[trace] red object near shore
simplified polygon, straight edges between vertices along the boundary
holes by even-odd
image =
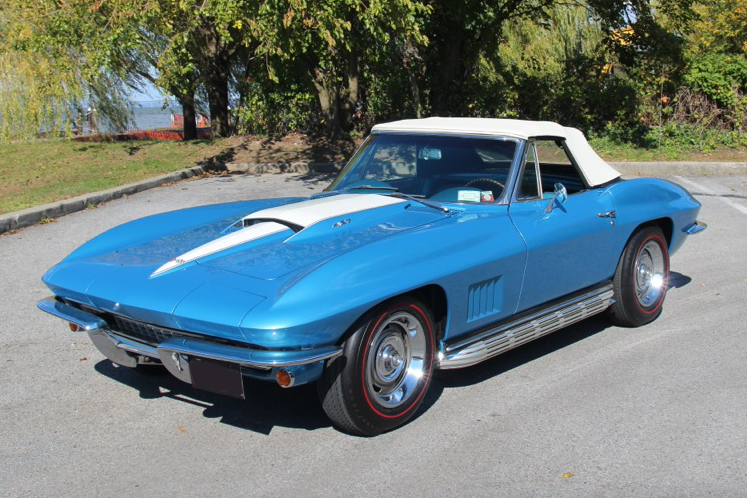
[[[171,116],[171,128],[183,128],[184,124],[184,114],[172,113]],[[197,127],[202,128],[209,127],[210,123],[209,119],[203,114],[199,114],[197,122]]]
[[[81,142],[97,142],[113,140],[114,141],[121,141],[151,139],[160,140],[184,140],[184,133],[183,129],[176,130],[162,129],[160,130],[138,130],[121,133],[111,134],[94,134],[74,137],[73,140]],[[197,138],[210,138],[212,135],[210,128],[198,128],[197,133]]]

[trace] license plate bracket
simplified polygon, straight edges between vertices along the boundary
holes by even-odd
[[[193,387],[199,389],[226,395],[242,399],[245,399],[243,380],[239,364],[192,356],[190,359],[189,365]]]

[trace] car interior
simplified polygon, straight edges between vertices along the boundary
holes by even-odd
[[[345,173],[345,182],[338,186],[349,189],[395,189],[409,195],[416,195],[442,202],[493,202],[499,200],[504,193],[506,182],[518,143],[512,139],[492,139],[434,136],[379,135],[357,159],[355,166]],[[524,169],[521,183],[522,199],[552,196],[555,183],[562,182],[570,194],[584,190],[585,186],[582,178],[563,148],[562,142],[551,140],[537,140],[535,153],[539,158],[542,194],[538,194],[535,167],[528,164]]]

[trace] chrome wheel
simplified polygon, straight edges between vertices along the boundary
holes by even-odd
[[[317,385],[324,410],[337,427],[352,434],[372,436],[402,425],[413,417],[422,403],[431,381],[435,355],[436,336],[434,323],[429,308],[413,296],[402,296],[380,304],[364,315],[343,345],[343,355],[334,359],[327,364],[323,376]]]
[[[609,314],[615,324],[626,327],[637,327],[650,322],[659,316],[666,295],[669,270],[668,248],[665,236],[659,226],[644,226],[632,234],[624,250],[613,279],[615,302],[609,307]]]
[[[372,336],[366,357],[365,387],[373,398],[384,408],[395,408],[408,401],[418,390],[418,385],[423,377],[428,351],[424,327],[420,320],[407,311],[399,311],[381,320]]]
[[[638,254],[635,265],[635,291],[638,302],[644,307],[648,307],[656,303],[665,290],[667,266],[665,260],[665,256],[659,243],[653,240],[650,240],[643,245]]]

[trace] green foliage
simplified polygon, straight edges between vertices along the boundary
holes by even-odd
[[[227,125],[229,94],[238,132],[280,134],[293,130],[365,133],[372,124],[386,120],[431,115],[510,117],[558,121],[613,140],[648,145],[681,143],[685,146],[736,143],[747,126],[747,39],[743,28],[747,15],[747,0],[709,0],[692,5],[692,0],[590,0],[571,4],[554,0],[326,0],[51,0],[5,0],[0,11],[0,133],[4,139],[71,130],[70,118],[83,106],[94,105],[104,119],[122,125],[127,121],[126,93],[148,79],[186,106],[207,108]],[[213,131],[226,134],[235,128],[221,125]]]
[[[747,146],[747,135],[736,130],[726,130],[683,122],[667,121],[663,125],[650,127],[640,126],[635,128],[623,127],[613,124],[600,133],[591,133],[590,142],[596,151],[602,153],[606,152],[616,156],[631,152],[631,145],[638,147],[642,150],[654,151],[660,151],[662,155],[648,154],[638,157],[621,157],[626,160],[660,160],[669,157],[676,157],[695,152],[708,152],[724,148],[738,148]]]
[[[685,75],[685,82],[725,107],[735,106],[742,96],[747,90],[747,55],[735,55],[720,53],[707,53],[700,55],[692,60]]]
[[[265,91],[256,83],[248,86],[242,108],[238,109],[239,132],[273,136],[283,135],[295,131],[308,131],[321,129],[321,118],[316,112],[316,102],[315,97],[311,92],[299,90],[298,85],[290,85],[284,90]]]

